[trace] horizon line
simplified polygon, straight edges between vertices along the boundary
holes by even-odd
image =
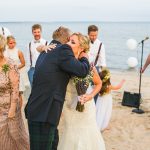
[[[0,23],[24,23],[25,22],[30,23],[34,22],[49,23],[63,23],[61,22],[68,23],[73,23],[86,22],[84,23],[89,22],[100,23],[98,22],[107,23],[150,23],[150,21],[80,21],[74,20],[76,21],[0,21]]]

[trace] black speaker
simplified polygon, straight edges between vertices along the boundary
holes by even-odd
[[[124,91],[124,93],[122,103],[123,106],[127,106],[132,107],[139,108],[140,103],[141,99],[141,94],[137,93],[135,93]]]

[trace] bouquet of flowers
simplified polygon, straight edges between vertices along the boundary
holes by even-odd
[[[7,64],[5,64],[2,66],[2,70],[5,74],[6,75],[10,68],[11,67]],[[5,88],[1,87],[0,88],[0,96],[3,95],[4,91],[8,88],[9,88],[10,84],[10,81]],[[8,77],[8,79],[9,79],[9,78]]]
[[[74,84],[75,84],[78,96],[80,96],[86,93],[87,90],[91,81],[92,81],[92,73],[91,72],[84,78],[80,78],[75,76],[73,79],[74,79]],[[80,104],[82,103],[78,100],[76,108],[77,111],[82,112],[84,111],[84,104]]]
[[[5,74],[9,71],[10,67],[8,64],[4,64],[2,67],[2,70]]]

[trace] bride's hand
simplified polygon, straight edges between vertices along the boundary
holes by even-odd
[[[79,56],[78,59],[81,59],[82,57],[86,57],[88,60],[89,58],[88,54],[82,51]]]
[[[92,94],[85,94],[81,96],[80,99],[81,104],[83,104],[87,102],[88,101],[92,100],[93,96]]]

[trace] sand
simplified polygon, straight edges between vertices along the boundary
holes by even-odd
[[[137,114],[132,112],[133,108],[121,105],[124,90],[125,91],[134,92],[138,93],[139,83],[139,78],[138,73],[134,72],[123,72],[117,73],[119,72],[114,72],[113,71],[111,80],[113,85],[117,84],[118,83],[123,79],[127,80],[126,81],[122,89],[115,91],[112,92],[113,98],[113,108],[112,117],[109,125],[110,129],[109,130],[105,130],[102,134],[106,145],[106,150],[150,150],[150,76],[143,75],[142,78],[142,85],[141,90],[143,102],[142,100],[141,108],[146,112],[143,114]]]
[[[125,79],[126,81],[123,88],[118,91],[113,91],[113,108],[112,117],[110,123],[110,128],[109,130],[105,130],[102,134],[105,141],[106,147],[107,150],[150,150],[150,91],[150,77],[148,76],[143,75],[142,78],[142,85],[141,90],[143,102],[142,100],[141,108],[146,112],[143,114],[137,114],[132,112],[133,108],[121,105],[124,90],[125,91],[135,92],[138,93],[139,85],[139,76],[135,73],[130,73],[124,72],[126,73],[113,73],[112,76],[112,84],[116,84],[120,82],[121,79]]]

